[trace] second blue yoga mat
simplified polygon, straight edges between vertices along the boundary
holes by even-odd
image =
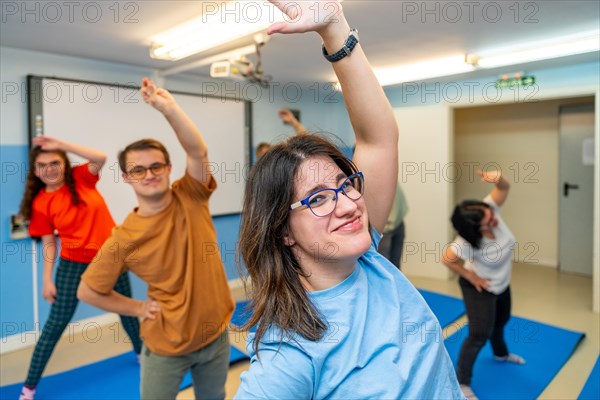
[[[495,361],[493,355],[489,341],[480,352],[474,365],[472,382],[471,386],[475,394],[480,400],[491,399],[499,400],[504,399],[535,399],[540,395],[562,367],[566,363],[585,334],[518,317],[512,316],[505,329],[505,339],[510,352],[520,355],[526,360],[526,365],[521,365]],[[457,360],[462,343],[468,334],[468,326],[464,326],[445,340],[446,347],[455,365]]]
[[[580,394],[579,395],[578,400],[596,400],[600,399],[600,357],[598,357],[594,366]]]

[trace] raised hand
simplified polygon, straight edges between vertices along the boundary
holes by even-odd
[[[495,184],[499,182],[501,178],[501,171],[497,170],[488,171],[476,170],[476,174],[480,176],[482,181]]]
[[[508,181],[502,177],[501,171],[497,170],[487,171],[476,170],[477,174],[480,176],[482,181],[489,183],[493,183],[495,186],[490,193],[490,195],[497,206],[500,207],[503,205],[507,197],[510,187],[510,185]]]
[[[313,31],[320,33],[324,31],[332,24],[339,22],[343,18],[343,11],[341,5],[337,0],[313,1],[286,1],[269,0],[288,17],[286,21],[273,24],[268,29],[267,34],[280,33],[288,34],[291,33],[300,33]]]
[[[285,123],[291,124],[292,122],[296,120],[296,119],[292,112],[288,109],[281,109],[278,113],[280,119]]]
[[[73,153],[89,161],[88,169],[91,174],[97,175],[104,164],[107,158],[106,154],[98,150],[80,145],[57,139],[50,136],[44,135],[32,139],[33,146],[39,146],[46,151],[55,151],[60,150],[69,153]]]
[[[147,78],[143,78],[142,85],[140,90],[143,100],[148,104],[159,111],[164,114],[170,110],[176,103],[174,97],[165,89],[161,88],[157,88],[154,82]]]
[[[32,142],[34,146],[38,146],[47,151],[64,150],[64,142],[60,140],[50,136],[44,135],[45,136],[40,136],[32,138]]]

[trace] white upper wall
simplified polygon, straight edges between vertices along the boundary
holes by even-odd
[[[527,71],[527,75],[534,75],[536,79],[536,85],[532,88],[505,89],[500,91],[494,87],[494,82],[501,76],[493,75],[481,78],[454,80],[450,77],[440,79],[436,82],[410,82],[395,86],[386,88],[386,93],[393,107],[411,107],[424,105],[437,104],[443,102],[451,106],[463,107],[473,105],[489,105],[513,102],[530,102],[545,98],[550,98],[552,92],[573,92],[582,87],[588,88],[585,92],[589,94],[589,87],[600,85],[600,61],[596,61],[568,66]],[[515,72],[514,68],[508,67],[505,72],[511,74]]]

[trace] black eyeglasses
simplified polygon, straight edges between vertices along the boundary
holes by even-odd
[[[291,211],[303,206],[308,207],[316,217],[323,217],[329,215],[334,211],[337,204],[338,196],[340,192],[353,201],[361,198],[364,192],[364,177],[362,172],[356,172],[345,179],[339,188],[327,188],[316,191],[305,198],[291,205],[289,209]]]
[[[155,176],[158,176],[164,174],[168,165],[164,163],[155,163],[150,166],[146,167],[139,165],[134,167],[127,172],[128,177],[135,179],[141,179],[145,177],[148,170]]]

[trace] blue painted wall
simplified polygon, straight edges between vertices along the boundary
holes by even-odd
[[[26,168],[27,152],[27,146],[9,146],[0,146],[0,160],[1,164],[0,221],[1,259],[0,272],[0,312],[1,328],[0,333],[2,337],[24,331],[33,329],[33,310],[31,254],[31,242],[27,240],[11,240],[9,236],[10,214],[18,211],[20,200],[19,194],[23,192],[25,177],[23,172]]]

